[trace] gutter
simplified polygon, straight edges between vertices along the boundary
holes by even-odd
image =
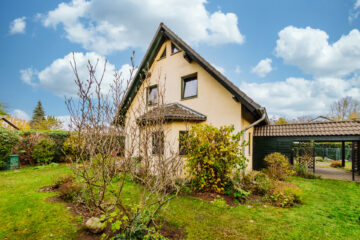
[[[265,120],[266,116],[266,111],[264,107],[262,107],[258,109],[260,110],[258,111],[262,112],[262,114],[261,118],[256,121],[243,129],[242,131],[243,131],[242,136],[242,140],[244,143],[245,139],[245,135],[246,131],[253,127],[257,125],[264,120]],[[245,146],[243,146],[243,152],[245,155]]]

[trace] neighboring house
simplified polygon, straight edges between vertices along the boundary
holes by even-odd
[[[150,143],[155,141],[163,141],[162,146],[169,146],[168,149],[162,149],[164,156],[173,152],[180,153],[179,136],[189,129],[191,125],[199,123],[211,124],[217,127],[233,124],[237,133],[255,122],[261,125],[269,124],[265,109],[256,103],[224,76],[190,47],[167,27],[161,23],[120,107],[119,114],[125,118],[123,125],[128,126],[137,124],[139,139],[141,134],[141,123],[150,121],[158,115],[162,114],[166,123],[167,134],[153,135],[148,139],[144,140]],[[249,161],[248,169],[252,169],[253,126],[244,133],[245,140],[251,142],[244,150]],[[146,101],[146,110],[140,111],[143,100]],[[129,146],[131,139],[127,136],[125,145]],[[158,152],[154,148],[151,153]],[[143,149],[137,149],[140,154]]]
[[[0,116],[0,120],[4,121],[5,123],[17,130],[20,130],[20,128],[18,127],[6,118],[8,117],[6,116]]]
[[[308,123],[312,123],[323,122],[329,122],[333,121],[333,120],[325,116],[319,115],[321,116],[319,116],[308,121]]]

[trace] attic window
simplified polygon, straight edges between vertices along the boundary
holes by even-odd
[[[182,99],[186,99],[190,98],[197,97],[198,86],[197,85],[198,81],[197,80],[197,74],[193,74],[189,76],[187,76],[182,78],[182,91],[181,95]]]
[[[178,47],[173,43],[171,43],[171,53],[174,54],[180,51]]]
[[[162,53],[159,59],[159,60],[165,58],[166,56],[166,46]]]
[[[150,105],[156,105],[158,102],[158,90],[157,85],[154,85],[147,88],[147,104]]]

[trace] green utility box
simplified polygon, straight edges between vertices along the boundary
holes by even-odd
[[[5,167],[4,166],[3,170],[10,170],[14,169],[19,168],[19,155],[9,155],[8,159],[7,159]]]

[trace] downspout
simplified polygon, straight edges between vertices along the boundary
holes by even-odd
[[[242,143],[246,142],[245,141],[245,135],[246,131],[255,126],[261,122],[266,118],[266,112],[264,107],[262,107],[259,109],[262,114],[261,118],[256,121],[243,129],[242,132],[243,130],[242,137]],[[243,146],[243,152],[245,155],[245,146]]]

